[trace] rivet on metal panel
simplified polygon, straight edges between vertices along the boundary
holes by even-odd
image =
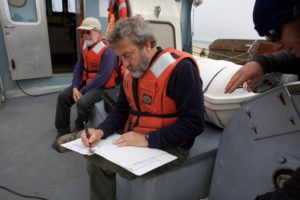
[[[14,71],[16,69],[16,65],[14,59],[11,59],[11,66]]]
[[[245,106],[244,110],[247,116],[250,118],[252,117],[251,109],[247,106]]]
[[[220,186],[221,184],[220,180],[218,179],[214,182],[216,186]]]
[[[277,161],[281,164],[283,164],[287,162],[287,160],[284,156],[280,155],[277,159]]]
[[[291,125],[295,125],[294,115],[293,117],[293,115],[289,115],[288,120],[289,118],[289,121],[293,124]]]
[[[219,167],[223,168],[224,166],[224,161],[223,160],[219,160],[218,163]]]
[[[259,133],[257,131],[257,127],[253,124],[252,123],[251,128],[255,133],[255,134]]]
[[[283,105],[287,105],[284,98],[282,93],[281,92],[278,96],[278,97],[282,103]]]
[[[248,110],[245,111],[248,117],[251,118],[252,116],[251,112]]]

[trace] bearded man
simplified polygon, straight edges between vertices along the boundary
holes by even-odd
[[[77,104],[77,118],[75,121],[75,127],[72,132],[77,132],[84,129],[84,122],[87,122],[92,111],[94,103],[95,103],[101,100],[101,93],[103,88],[109,88],[114,87],[116,83],[115,81],[117,74],[115,69],[118,65],[117,57],[113,50],[104,43],[101,36],[101,23],[95,18],[90,17],[83,20],[82,24],[77,29],[81,31],[81,34],[84,40],[84,43],[77,62],[74,67],[72,85],[64,90],[58,97],[57,104],[55,122],[55,126],[57,130],[57,135],[53,144],[52,147],[59,152],[64,152],[67,150],[59,145],[62,143],[67,142],[66,140],[72,140],[77,136],[74,134],[68,134],[71,132],[70,123],[70,114],[72,105]],[[64,138],[67,134],[68,137]]]
[[[118,21],[108,36],[107,41],[121,60],[126,69],[120,89],[120,93],[115,107],[105,120],[95,128],[89,128],[90,138],[87,137],[85,130],[81,133],[82,142],[87,146],[94,146],[104,138],[120,129],[124,132],[113,144],[121,147],[126,146],[135,146],[162,149],[178,157],[178,159],[159,168],[149,172],[143,176],[147,176],[162,172],[183,163],[187,156],[190,148],[192,147],[195,139],[204,130],[204,107],[202,87],[202,81],[199,75],[199,70],[196,62],[190,54],[172,48],[164,49],[156,46],[156,40],[152,31],[148,23],[139,17],[135,17]],[[116,173],[123,177],[128,179],[135,178],[135,175],[98,155],[94,155],[86,157],[88,161],[88,171],[90,178],[90,199],[112,200],[116,198]]]

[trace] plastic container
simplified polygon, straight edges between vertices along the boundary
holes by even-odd
[[[200,75],[203,81],[204,103],[206,111],[207,121],[212,123],[219,127],[224,128],[229,121],[234,115],[240,109],[243,102],[252,98],[258,94],[245,91],[242,87],[237,89],[232,93],[228,94],[223,93],[228,82],[234,73],[242,66],[236,64],[232,62],[221,60],[215,60],[207,58],[200,57],[194,56],[199,66],[200,70]]]

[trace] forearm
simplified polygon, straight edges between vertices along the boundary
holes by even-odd
[[[84,93],[97,89],[103,88],[103,87],[108,80],[112,72],[111,70],[103,72],[101,72],[97,73],[96,77],[93,80],[89,85],[85,86],[81,89],[82,94],[86,94]]]
[[[73,71],[73,75],[72,86],[74,88],[80,89],[81,80],[82,80],[83,64],[82,64],[83,62],[82,55],[81,53],[77,62],[74,67]]]
[[[281,52],[276,52],[268,54],[261,55],[257,57],[253,60],[257,62],[262,66],[265,73],[275,72],[279,72],[291,74],[299,74],[300,72],[299,63],[300,65],[300,58],[295,56],[294,54],[289,53],[285,51],[279,51]]]

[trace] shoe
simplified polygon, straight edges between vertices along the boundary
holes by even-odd
[[[71,133],[75,133],[80,132],[85,128],[80,128],[74,127],[71,131]]]
[[[62,144],[72,141],[76,139],[76,133],[68,133],[70,134],[66,134],[59,136],[61,137],[57,137],[52,145],[52,146],[56,151],[60,153],[64,153],[70,151],[70,150],[66,148],[61,146]]]

